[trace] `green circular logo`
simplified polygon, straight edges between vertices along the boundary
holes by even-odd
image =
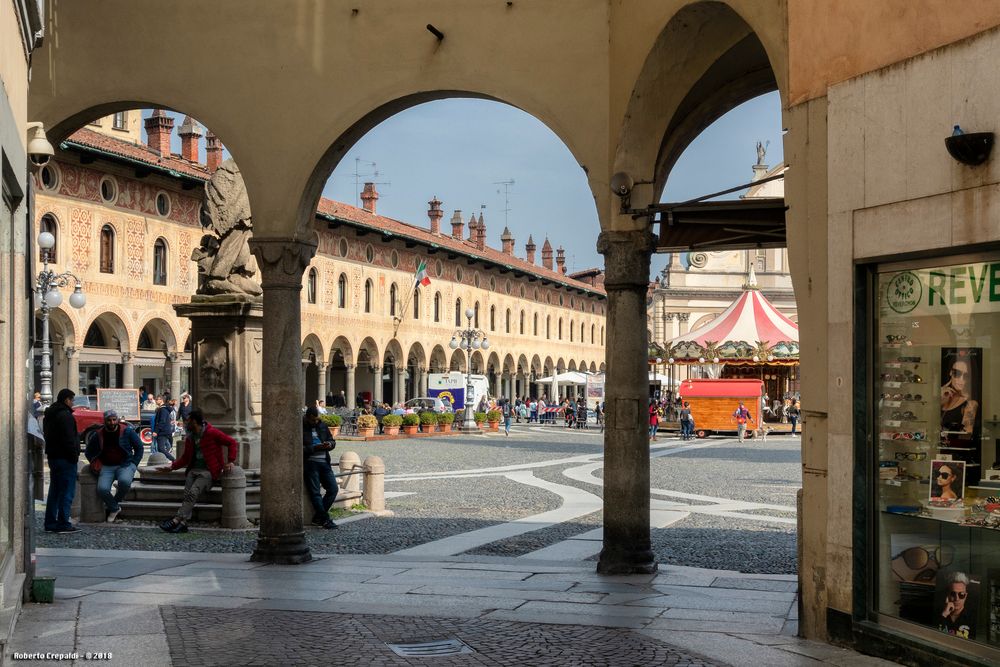
[[[886,298],[888,304],[893,311],[903,314],[911,312],[919,303],[922,296],[922,285],[917,275],[909,271],[905,271],[894,275],[887,285]]]

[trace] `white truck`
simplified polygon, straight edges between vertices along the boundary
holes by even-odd
[[[428,396],[433,397],[438,397],[450,403],[453,411],[464,408],[466,400],[466,375],[458,371],[452,371],[448,373],[430,373],[428,377]],[[490,397],[487,376],[474,374],[469,377],[473,392],[469,403],[475,408],[483,396]]]

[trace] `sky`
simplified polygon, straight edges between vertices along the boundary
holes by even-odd
[[[428,201],[435,196],[443,202],[445,229],[453,211],[459,208],[467,222],[470,214],[484,213],[489,245],[500,248],[500,235],[507,224],[516,239],[515,254],[524,257],[524,246],[530,233],[540,248],[546,235],[554,247],[564,246],[569,272],[604,265],[595,247],[599,227],[595,204],[583,171],[561,140],[541,122],[523,111],[502,103],[471,99],[449,99],[422,104],[395,115],[371,130],[350,150],[328,180],[323,196],[351,204],[360,203],[357,198],[364,181],[374,181],[379,192],[378,213],[408,223],[427,227]],[[769,143],[765,162],[772,167],[783,159],[779,95],[775,92],[750,100],[720,118],[693,141],[671,172],[662,201],[681,201],[750,181],[758,141]],[[663,263],[654,256],[652,274],[657,274]],[[174,127],[178,127],[183,117],[178,115]]]

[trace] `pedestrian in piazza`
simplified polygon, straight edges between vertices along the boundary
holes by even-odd
[[[744,403],[740,402],[738,407],[733,414],[733,419],[737,422],[738,438],[740,443],[744,443],[747,422],[754,422],[752,415],[749,410],[745,407]]]
[[[178,421],[185,422],[189,416],[193,408],[191,401],[191,395],[185,392],[181,396],[181,402],[177,409],[177,413]]]
[[[50,482],[47,496],[44,526],[46,532],[64,533],[80,531],[70,520],[71,507],[74,496],[77,477],[77,465],[80,453],[79,436],[72,410],[75,392],[65,387],[57,395],[56,401],[47,407],[44,412],[43,427],[45,450],[50,472]]]
[[[319,409],[310,406],[303,417],[303,447],[304,479],[306,487],[314,512],[311,523],[326,529],[336,529],[336,524],[329,518],[329,510],[335,502],[339,488],[332,467],[330,451],[335,448],[336,444],[326,424],[319,419]],[[325,491],[321,496],[321,489]]]
[[[505,435],[509,437],[512,418],[513,416],[513,409],[508,399],[501,399],[501,405],[500,407],[504,422]]]
[[[152,453],[161,452],[168,460],[173,461],[175,457],[171,453],[172,448],[175,419],[170,407],[164,400],[162,396],[156,398],[157,407],[152,420],[150,435],[152,439],[151,448]]]
[[[105,506],[107,523],[114,523],[121,511],[120,502],[127,496],[142,458],[144,448],[140,437],[131,426],[120,421],[119,415],[113,409],[103,412],[104,426],[91,432],[87,442],[85,454],[90,466],[90,471],[97,476],[97,492]],[[113,484],[117,487],[113,495],[111,489]]]
[[[587,412],[588,412],[585,400],[580,400],[577,404],[576,424],[578,429],[587,428]]]
[[[160,528],[166,532],[175,533],[183,533],[188,531],[187,524],[193,513],[194,506],[201,495],[210,489],[213,483],[221,478],[223,472],[231,471],[237,459],[238,447],[236,441],[205,421],[201,409],[193,409],[185,423],[187,435],[182,456],[168,465],[159,466],[156,470],[163,472],[186,468],[185,489],[182,503],[175,516],[161,523]]]
[[[679,415],[681,435],[681,438],[685,440],[690,439],[693,435],[694,422],[689,402],[685,401],[682,404]]]
[[[801,412],[799,401],[795,400],[786,410],[786,414],[791,425],[791,434],[796,436],[796,426],[800,418]]]
[[[528,423],[536,422],[537,424],[538,418],[538,403],[535,399],[531,399],[529,406],[529,412]]]
[[[659,406],[655,400],[650,402],[649,409],[649,438],[655,441],[659,423]]]

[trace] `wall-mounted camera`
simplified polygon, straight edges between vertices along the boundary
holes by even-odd
[[[27,156],[33,166],[37,169],[46,165],[54,154],[54,148],[48,140],[45,132],[43,123],[39,122],[32,122],[27,125],[28,138],[27,145]]]

